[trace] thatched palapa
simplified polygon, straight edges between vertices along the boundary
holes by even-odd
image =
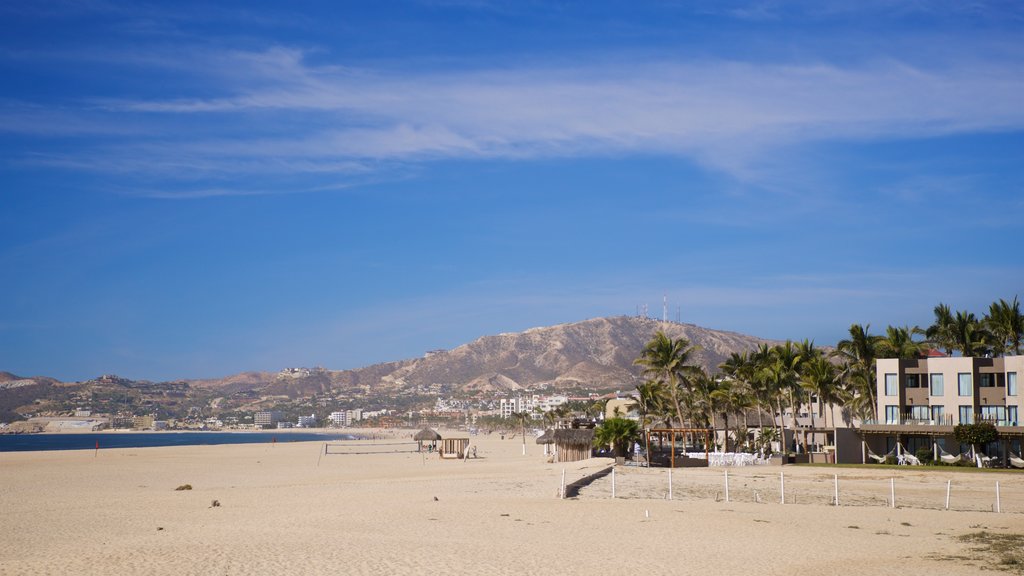
[[[553,444],[554,440],[553,431],[549,429],[536,438],[536,442],[538,445],[549,444]]]
[[[413,439],[419,442],[428,441],[436,441],[442,438],[440,434],[436,431],[430,428],[424,428],[415,435]]]
[[[431,452],[436,446],[436,442],[442,438],[438,432],[428,427],[423,429],[414,435],[413,439],[417,442],[417,451],[422,451],[424,442],[428,442],[431,443]]]
[[[592,451],[592,446],[594,433],[594,429],[561,429],[553,431],[553,437],[556,448],[556,462],[569,462],[582,460],[590,458]]]

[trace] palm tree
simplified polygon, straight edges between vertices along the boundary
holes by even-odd
[[[779,345],[772,347],[769,355],[758,374],[770,391],[781,420],[782,432],[779,437],[784,439],[784,431],[786,427],[784,416],[783,402],[787,400],[791,410],[791,423],[794,435],[797,428],[796,415],[798,407],[797,401],[797,376],[802,357],[797,348],[790,340],[783,345]]]
[[[1024,341],[1024,318],[1016,295],[1011,303],[1002,299],[990,305],[989,313],[983,321],[987,330],[992,337],[992,342],[995,354],[1004,355],[1012,350],[1014,354],[1021,354],[1022,339]]]
[[[659,331],[645,346],[640,357],[635,360],[634,364],[642,366],[642,374],[651,381],[658,382],[664,385],[678,421],[682,424],[684,414],[682,406],[682,388],[687,385],[687,375],[693,368],[689,363],[691,354],[695,351],[686,338],[671,339],[663,331]]]
[[[947,356],[951,355],[954,348],[952,335],[953,331],[953,315],[949,306],[940,302],[933,310],[935,318],[934,322],[925,332],[929,342],[945,350]]]
[[[616,457],[624,457],[628,449],[629,444],[639,439],[640,435],[639,427],[636,421],[623,418],[607,418],[595,430],[593,441],[595,446],[611,446]]]
[[[952,343],[954,348],[960,351],[962,356],[967,357],[980,356],[988,351],[988,342],[990,338],[982,325],[977,319],[973,313],[958,311],[955,316],[952,328]]]
[[[914,341],[913,336],[921,334],[925,331],[916,326],[911,328],[906,326],[900,327],[888,326],[884,337],[878,341],[877,349],[878,357],[883,358],[913,359],[921,357],[928,348],[928,343],[921,341]]]
[[[717,388],[710,393],[711,398],[715,401],[715,406],[724,419],[725,443],[725,452],[730,452],[729,439],[729,414],[736,414],[738,418],[743,418],[744,422],[746,410],[752,406],[753,398],[746,386],[741,382],[734,380],[723,380],[718,383]],[[740,438],[736,437],[737,443]]]
[[[689,379],[690,387],[689,392],[683,399],[683,405],[687,420],[699,427],[708,428],[716,428],[715,416],[718,410],[717,398],[712,395],[718,388],[720,383],[706,372],[701,366],[692,371]]]
[[[641,423],[645,427],[651,423],[660,416],[665,413],[668,401],[666,388],[658,382],[650,381],[638,385],[637,390],[638,394],[637,399],[637,405]]]
[[[876,370],[875,362],[882,337],[869,334],[870,325],[864,326],[855,323],[849,328],[850,338],[839,341],[833,355],[841,361],[841,373],[840,377],[849,390],[864,398],[859,403],[863,407],[870,406],[873,417],[877,422],[878,414],[875,400],[877,395],[875,380]]]
[[[746,389],[751,400],[751,407],[757,407],[758,424],[759,428],[763,428],[762,413],[762,399],[760,395],[761,389],[755,384],[756,360],[753,355],[747,352],[738,353],[734,352],[718,367],[726,377],[742,384]]]
[[[842,399],[839,392],[838,379],[838,373],[835,365],[821,354],[804,363],[801,367],[800,384],[809,394],[816,396],[819,410],[823,402],[830,405],[832,420],[833,438],[836,434],[835,407]]]
[[[525,457],[526,454],[526,449],[525,426],[527,422],[532,420],[532,417],[530,413],[526,411],[511,413],[511,416],[521,428],[522,440],[522,452]]]

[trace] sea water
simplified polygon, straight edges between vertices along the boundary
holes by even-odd
[[[0,452],[21,451],[77,450],[113,448],[134,448],[176,446],[261,443],[343,440],[354,440],[359,438],[349,434],[292,432],[278,433],[268,431],[264,432],[155,432],[133,433],[84,433],[62,434],[12,434],[0,435]]]

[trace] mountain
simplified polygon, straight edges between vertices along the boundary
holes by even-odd
[[[686,337],[697,348],[693,361],[714,373],[719,364],[732,353],[752,349],[768,340],[731,332],[713,330],[690,324],[658,321],[646,318],[622,316],[587,320],[580,322],[483,337],[451,350],[431,352],[422,358],[373,367],[371,374],[365,369],[341,372],[336,380],[376,381],[379,388],[395,390],[422,389],[440,384],[459,392],[514,392],[521,389],[551,388],[557,390],[584,389],[630,389],[639,381],[640,369],[632,364],[656,331],[662,329],[671,337]]]
[[[84,407],[104,413],[135,409],[176,417],[195,412],[249,411],[301,401],[305,406],[312,402],[321,407],[344,405],[412,408],[439,396],[492,397],[527,390],[568,393],[598,392],[633,389],[640,380],[640,369],[632,363],[658,329],[673,337],[686,337],[697,349],[691,358],[711,372],[732,353],[756,348],[765,339],[686,324],[623,316],[603,318],[484,337],[450,350],[432,351],[420,358],[377,364],[353,370],[290,368],[277,372],[245,372],[224,378],[168,382],[133,381],[108,374],[85,382],[63,383],[44,377],[23,378],[0,371],[0,421],[11,420],[24,413],[65,413]]]

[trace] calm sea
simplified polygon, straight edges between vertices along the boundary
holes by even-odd
[[[97,434],[78,433],[70,434],[14,434],[0,435],[0,452],[9,451],[34,451],[95,449],[98,443],[99,448],[131,448],[198,445],[236,444],[344,440],[355,440],[356,436],[345,434],[337,434],[290,432],[285,433],[263,432],[162,432],[158,433],[119,433]]]

